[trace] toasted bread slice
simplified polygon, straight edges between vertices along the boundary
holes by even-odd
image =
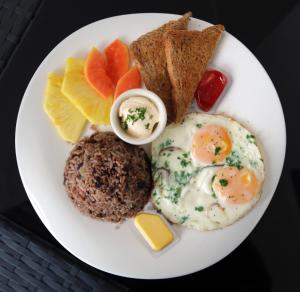
[[[172,121],[174,117],[173,107],[171,93],[171,84],[167,69],[163,38],[164,33],[170,30],[185,30],[192,12],[187,12],[182,17],[175,21],[171,21],[156,29],[140,37],[130,45],[130,52],[133,60],[139,68],[146,87],[161,97],[166,107],[168,115],[168,120]]]
[[[164,34],[164,40],[167,63],[167,67],[172,86],[172,98],[175,114],[175,120],[177,123],[182,121],[182,119],[188,108],[194,96],[198,84],[212,56],[223,31],[224,31],[224,26],[220,25],[216,25],[207,28],[202,31],[195,31],[177,30],[169,31]]]

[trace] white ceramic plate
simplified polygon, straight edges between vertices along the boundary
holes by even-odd
[[[63,182],[64,163],[72,147],[59,137],[42,108],[43,95],[48,73],[52,71],[63,72],[65,58],[70,56],[85,57],[91,47],[96,46],[102,49],[116,38],[120,38],[128,44],[141,35],[179,16],[168,14],[151,14],[147,13],[118,16],[98,21],[82,28],[69,36],[50,52],[34,74],[25,92],[19,112],[16,129],[16,153],[20,174],[28,196],[38,215],[51,233],[66,249],[83,261],[106,272],[129,277],[149,279],[175,277],[201,270],[219,261],[235,249],[249,234],[263,215],[273,195],[279,180],[284,161],[286,141],[285,122],[280,102],[272,82],[261,65],[248,49],[229,33],[225,32],[213,60],[213,65],[229,73],[232,82],[224,97],[212,111],[229,114],[251,129],[256,135],[260,143],[265,161],[266,173],[264,189],[261,199],[251,212],[234,224],[221,230],[206,232],[199,232],[178,227],[177,230],[180,234],[180,242],[159,257],[153,257],[146,247],[137,238],[130,227],[133,221],[129,220],[118,229],[113,224],[96,221],[81,214],[73,205],[64,191]],[[193,18],[190,22],[190,29],[202,29],[210,24]]]

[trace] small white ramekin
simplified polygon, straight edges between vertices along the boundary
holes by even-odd
[[[165,127],[167,122],[167,114],[165,106],[163,102],[160,97],[153,92],[145,89],[133,89],[125,92],[120,95],[114,102],[111,109],[110,116],[111,125],[116,135],[121,139],[126,142],[130,144],[137,145],[142,145],[150,143],[153,141],[161,134]],[[145,138],[136,138],[129,135],[126,132],[121,126],[120,119],[118,115],[120,106],[123,101],[134,96],[142,96],[147,98],[154,103],[158,110],[159,114],[159,121],[157,126],[151,135]]]

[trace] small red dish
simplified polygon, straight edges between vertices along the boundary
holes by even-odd
[[[195,93],[195,97],[198,107],[202,110],[206,112],[210,110],[216,102],[224,90],[228,82],[227,76],[223,73],[217,70],[213,69],[208,69],[204,74],[199,84]]]

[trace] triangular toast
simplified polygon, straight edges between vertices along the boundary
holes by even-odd
[[[182,30],[187,29],[188,22],[192,12],[187,12],[182,17],[175,21],[171,21],[156,29],[140,37],[130,45],[130,51],[133,61],[138,65],[144,82],[146,87],[161,97],[166,107],[168,115],[168,120],[172,122],[174,115],[171,93],[171,88],[172,88],[167,69],[163,38],[164,33],[170,30]]]
[[[167,67],[172,86],[172,98],[175,114],[175,120],[177,123],[182,121],[182,119],[188,108],[193,98],[199,82],[212,56],[223,31],[224,31],[224,26],[220,25],[215,25],[207,28],[202,31],[196,31],[176,30],[165,32],[164,37],[165,51],[167,62]]]

